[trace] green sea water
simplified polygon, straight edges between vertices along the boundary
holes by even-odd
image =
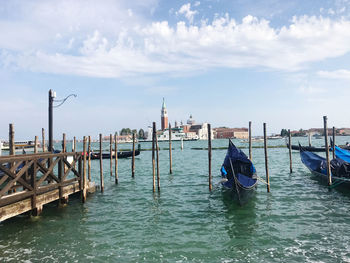
[[[104,160],[105,193],[97,192],[89,196],[86,203],[82,204],[78,197],[70,197],[69,205],[58,209],[55,203],[45,206],[41,217],[20,216],[0,223],[0,262],[350,262],[350,194],[343,190],[331,189],[315,180],[301,162],[298,152],[293,152],[293,173],[289,174],[289,157],[287,148],[268,148],[271,192],[267,194],[265,185],[260,183],[255,197],[246,205],[241,207],[231,201],[230,194],[215,186],[220,180],[219,170],[226,153],[225,149],[212,151],[212,167],[214,191],[208,192],[208,153],[204,150],[192,150],[191,147],[207,147],[207,141],[184,142],[185,149],[181,151],[179,142],[173,142],[173,175],[169,174],[169,152],[162,149],[159,154],[160,164],[161,193],[152,194],[152,164],[150,151],[143,151],[135,160],[136,171],[135,178],[131,178],[131,159],[119,160],[119,184],[115,185],[109,171],[109,160]],[[264,154],[263,149],[253,149],[253,161],[260,177],[265,177]],[[99,161],[92,161],[93,180],[99,184]],[[222,147],[228,144],[228,140],[213,140],[213,147]],[[284,144],[283,140],[269,141],[270,146]],[[339,137],[336,141],[340,144],[350,140],[345,137]],[[314,145],[324,145],[324,140],[314,140]],[[307,138],[292,139],[298,141],[306,144]],[[168,143],[160,142],[160,148],[168,147]],[[235,139],[237,146],[248,146]],[[150,143],[143,143],[142,148],[150,148]],[[131,148],[126,143],[119,148]],[[105,143],[104,148],[110,147]]]

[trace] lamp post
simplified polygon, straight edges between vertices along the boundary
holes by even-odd
[[[69,95],[65,98],[61,100],[55,100],[56,96],[56,92],[50,89],[49,91],[49,95],[48,120],[49,127],[48,128],[49,136],[48,151],[51,152],[53,151],[53,109],[54,107],[56,108],[62,105],[68,98],[72,96],[77,97],[77,95],[75,94],[71,94]],[[60,102],[59,104],[55,106],[54,105],[53,106],[54,102]]]
[[[53,103],[55,96],[56,98],[56,93],[50,89],[49,92],[49,106],[48,110],[49,114],[49,128],[48,126],[49,138],[48,151],[51,152],[53,151],[53,115]]]

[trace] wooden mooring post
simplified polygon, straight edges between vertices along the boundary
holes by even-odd
[[[309,147],[313,146],[312,145],[311,140],[311,133],[308,133],[308,139]]]
[[[46,149],[45,144],[45,131],[43,127],[42,130],[42,152],[45,152],[46,151],[45,147]]]
[[[211,166],[212,153],[211,136],[211,124],[208,124],[208,167],[209,179],[208,177],[209,185],[209,191],[212,191],[212,183]]]
[[[336,141],[335,140],[335,135],[336,131],[334,125],[333,128],[332,133],[333,131],[332,138],[333,142],[332,146],[333,152],[333,159],[337,158],[336,157],[335,150]]]
[[[81,175],[83,178],[83,189],[81,191],[81,199],[84,204],[86,202],[87,194],[87,189],[88,185],[86,173],[86,163],[87,159],[86,142],[86,138],[84,135],[83,140],[83,174]]]
[[[155,133],[155,137],[156,151],[156,157],[157,173],[157,184],[158,194],[160,191],[160,178],[159,161],[159,147],[158,142],[157,133]]]
[[[251,127],[252,123],[253,122],[249,121],[249,158],[251,162],[252,160],[252,138]]]
[[[325,143],[326,159],[327,165],[327,169],[328,185],[331,186],[332,184],[331,172],[330,167],[329,149],[328,138],[327,118],[327,116],[323,116],[324,124],[324,129]]]
[[[15,155],[15,148],[14,135],[15,131],[14,133],[14,128],[13,124],[9,124],[9,155]]]
[[[289,128],[288,132],[289,140],[289,148],[288,146],[289,150],[289,154],[290,166],[290,173],[294,172],[293,171],[292,166],[292,146],[291,133]]]
[[[264,142],[264,146],[265,162],[266,179],[267,187],[267,192],[270,192],[270,185],[269,178],[268,161],[267,146],[267,142],[266,127],[266,123],[263,123]]]
[[[114,137],[115,149],[115,183],[118,184],[118,147],[117,136],[115,133]]]
[[[34,145],[34,153],[38,153],[38,136],[35,136]]]
[[[157,123],[153,122],[152,131],[152,165],[153,181],[153,192],[155,192],[156,185],[155,184],[155,145],[156,129],[156,124]]]
[[[63,133],[62,148],[62,152],[66,152],[66,135],[67,134]]]
[[[88,179],[90,183],[91,181],[91,136],[88,136]]]
[[[184,147],[183,138],[181,138],[181,149],[182,151]]]
[[[172,138],[171,125],[169,122],[169,173],[172,174]]]
[[[100,153],[100,176],[101,192],[105,191],[104,190],[104,186],[103,169],[103,161],[102,156],[103,158],[102,145],[102,134],[99,134],[99,143],[100,149],[99,147]]]
[[[133,131],[132,138],[132,161],[131,165],[132,173],[132,178],[134,178],[135,174],[135,134]]]
[[[112,152],[113,138],[111,133],[110,135],[110,175],[112,178],[113,174],[113,150]]]

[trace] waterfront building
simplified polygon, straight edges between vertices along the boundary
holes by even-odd
[[[161,130],[163,131],[168,128],[168,116],[166,107],[164,98],[163,97],[163,102],[161,112]]]
[[[249,135],[248,128],[215,128],[215,138],[220,139],[236,138],[241,139],[248,139]]]

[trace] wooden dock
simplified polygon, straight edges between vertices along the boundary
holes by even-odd
[[[87,180],[86,171],[86,156],[81,152],[65,152],[61,153],[42,153],[6,156],[0,156],[0,221],[2,221],[29,211],[32,215],[39,215],[45,204],[58,200],[60,205],[68,202],[68,197],[73,194],[80,192],[82,201],[86,201],[87,192],[91,192],[95,191],[95,187],[94,183]],[[72,158],[72,161],[67,161]]]

